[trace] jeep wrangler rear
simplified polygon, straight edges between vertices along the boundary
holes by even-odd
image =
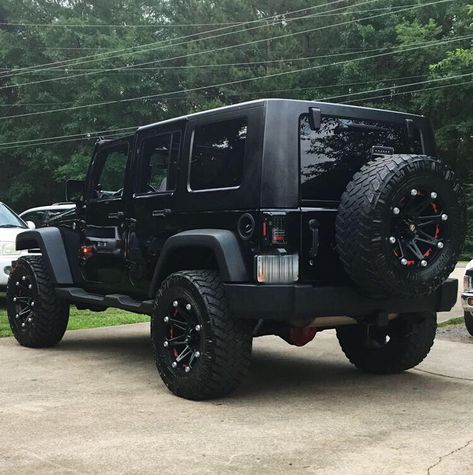
[[[12,270],[8,287],[8,314],[11,327],[20,345],[42,347],[58,344],[66,330],[70,305],[97,311],[112,307],[151,315],[151,335],[157,367],[166,386],[177,395],[194,400],[224,396],[236,388],[249,368],[253,337],[275,333],[294,345],[303,346],[324,329],[335,328],[343,351],[357,368],[371,373],[395,373],[414,367],[428,354],[436,333],[436,312],[450,310],[456,301],[457,281],[448,278],[461,252],[465,231],[465,207],[461,187],[451,170],[436,155],[432,130],[426,118],[403,113],[316,102],[283,100],[260,100],[169,120],[139,128],[132,137],[98,141],[84,182],[68,181],[67,198],[77,203],[76,211],[55,222],[56,226],[25,232],[17,237],[17,249],[39,249],[39,255],[19,258]]]

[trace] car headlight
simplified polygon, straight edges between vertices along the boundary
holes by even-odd
[[[464,278],[464,290],[465,292],[469,292],[473,291],[473,277],[469,275],[465,275]]]
[[[16,243],[11,241],[0,241],[0,255],[17,255],[21,254],[21,251],[17,251],[16,248]]]

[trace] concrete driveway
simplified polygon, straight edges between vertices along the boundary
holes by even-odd
[[[471,422],[473,395],[473,344],[437,340],[431,355],[418,369],[397,376],[375,377],[362,374],[349,365],[339,349],[333,332],[323,332],[308,346],[301,349],[293,348],[273,336],[255,340],[254,363],[249,378],[241,389],[230,398],[211,402],[190,402],[173,397],[159,380],[151,356],[148,324],[69,332],[57,349],[32,350],[19,347],[12,338],[0,339],[0,473],[266,473],[429,474],[473,474],[473,426]]]

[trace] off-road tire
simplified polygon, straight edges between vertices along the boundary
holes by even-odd
[[[9,323],[14,336],[20,345],[33,348],[51,347],[60,342],[66,330],[69,318],[69,304],[57,298],[47,269],[41,256],[27,256],[19,258],[10,274],[7,291],[7,310]],[[24,294],[32,295],[30,300],[35,303],[30,312],[23,315],[19,315],[20,304],[13,300],[18,297],[18,288],[22,288]]]
[[[393,155],[374,158],[362,167],[354,176],[342,196],[336,219],[336,235],[337,249],[341,262],[352,281],[364,291],[374,297],[394,296],[405,297],[414,297],[433,293],[452,272],[459,258],[463,245],[466,229],[465,201],[461,186],[454,174],[442,161],[432,157],[413,155]],[[414,189],[435,191],[442,201],[443,211],[449,219],[441,225],[445,227],[445,235],[442,239],[442,250],[433,251],[427,267],[405,265],[393,252],[393,244],[389,242],[395,217],[393,213],[399,202]]]
[[[422,313],[420,314],[405,314],[389,322],[388,334],[390,340],[378,349],[367,346],[366,338],[367,332],[367,327],[363,325],[341,327],[337,329],[337,336],[343,352],[352,364],[364,372],[376,374],[388,374],[399,373],[414,367],[420,363],[428,354],[434,342],[436,331],[436,315],[432,313]]]
[[[151,335],[157,368],[165,385],[176,395],[190,400],[202,400],[222,397],[234,391],[239,385],[249,369],[252,349],[252,325],[248,322],[233,317],[229,313],[222,284],[218,273],[209,270],[180,271],[171,275],[163,282],[156,296],[151,323]],[[189,304],[192,308],[193,315],[200,328],[198,338],[200,357],[195,359],[191,369],[186,369],[180,362],[178,367],[171,367],[176,358],[164,345],[168,337],[169,325],[165,319],[172,312],[173,301],[184,305]]]
[[[473,314],[469,312],[464,312],[464,319],[466,328],[470,335],[473,336]]]

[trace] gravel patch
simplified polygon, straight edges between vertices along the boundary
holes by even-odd
[[[437,337],[441,339],[447,340],[469,344],[473,344],[473,338],[466,329],[465,324],[456,324],[443,327],[437,329]]]

